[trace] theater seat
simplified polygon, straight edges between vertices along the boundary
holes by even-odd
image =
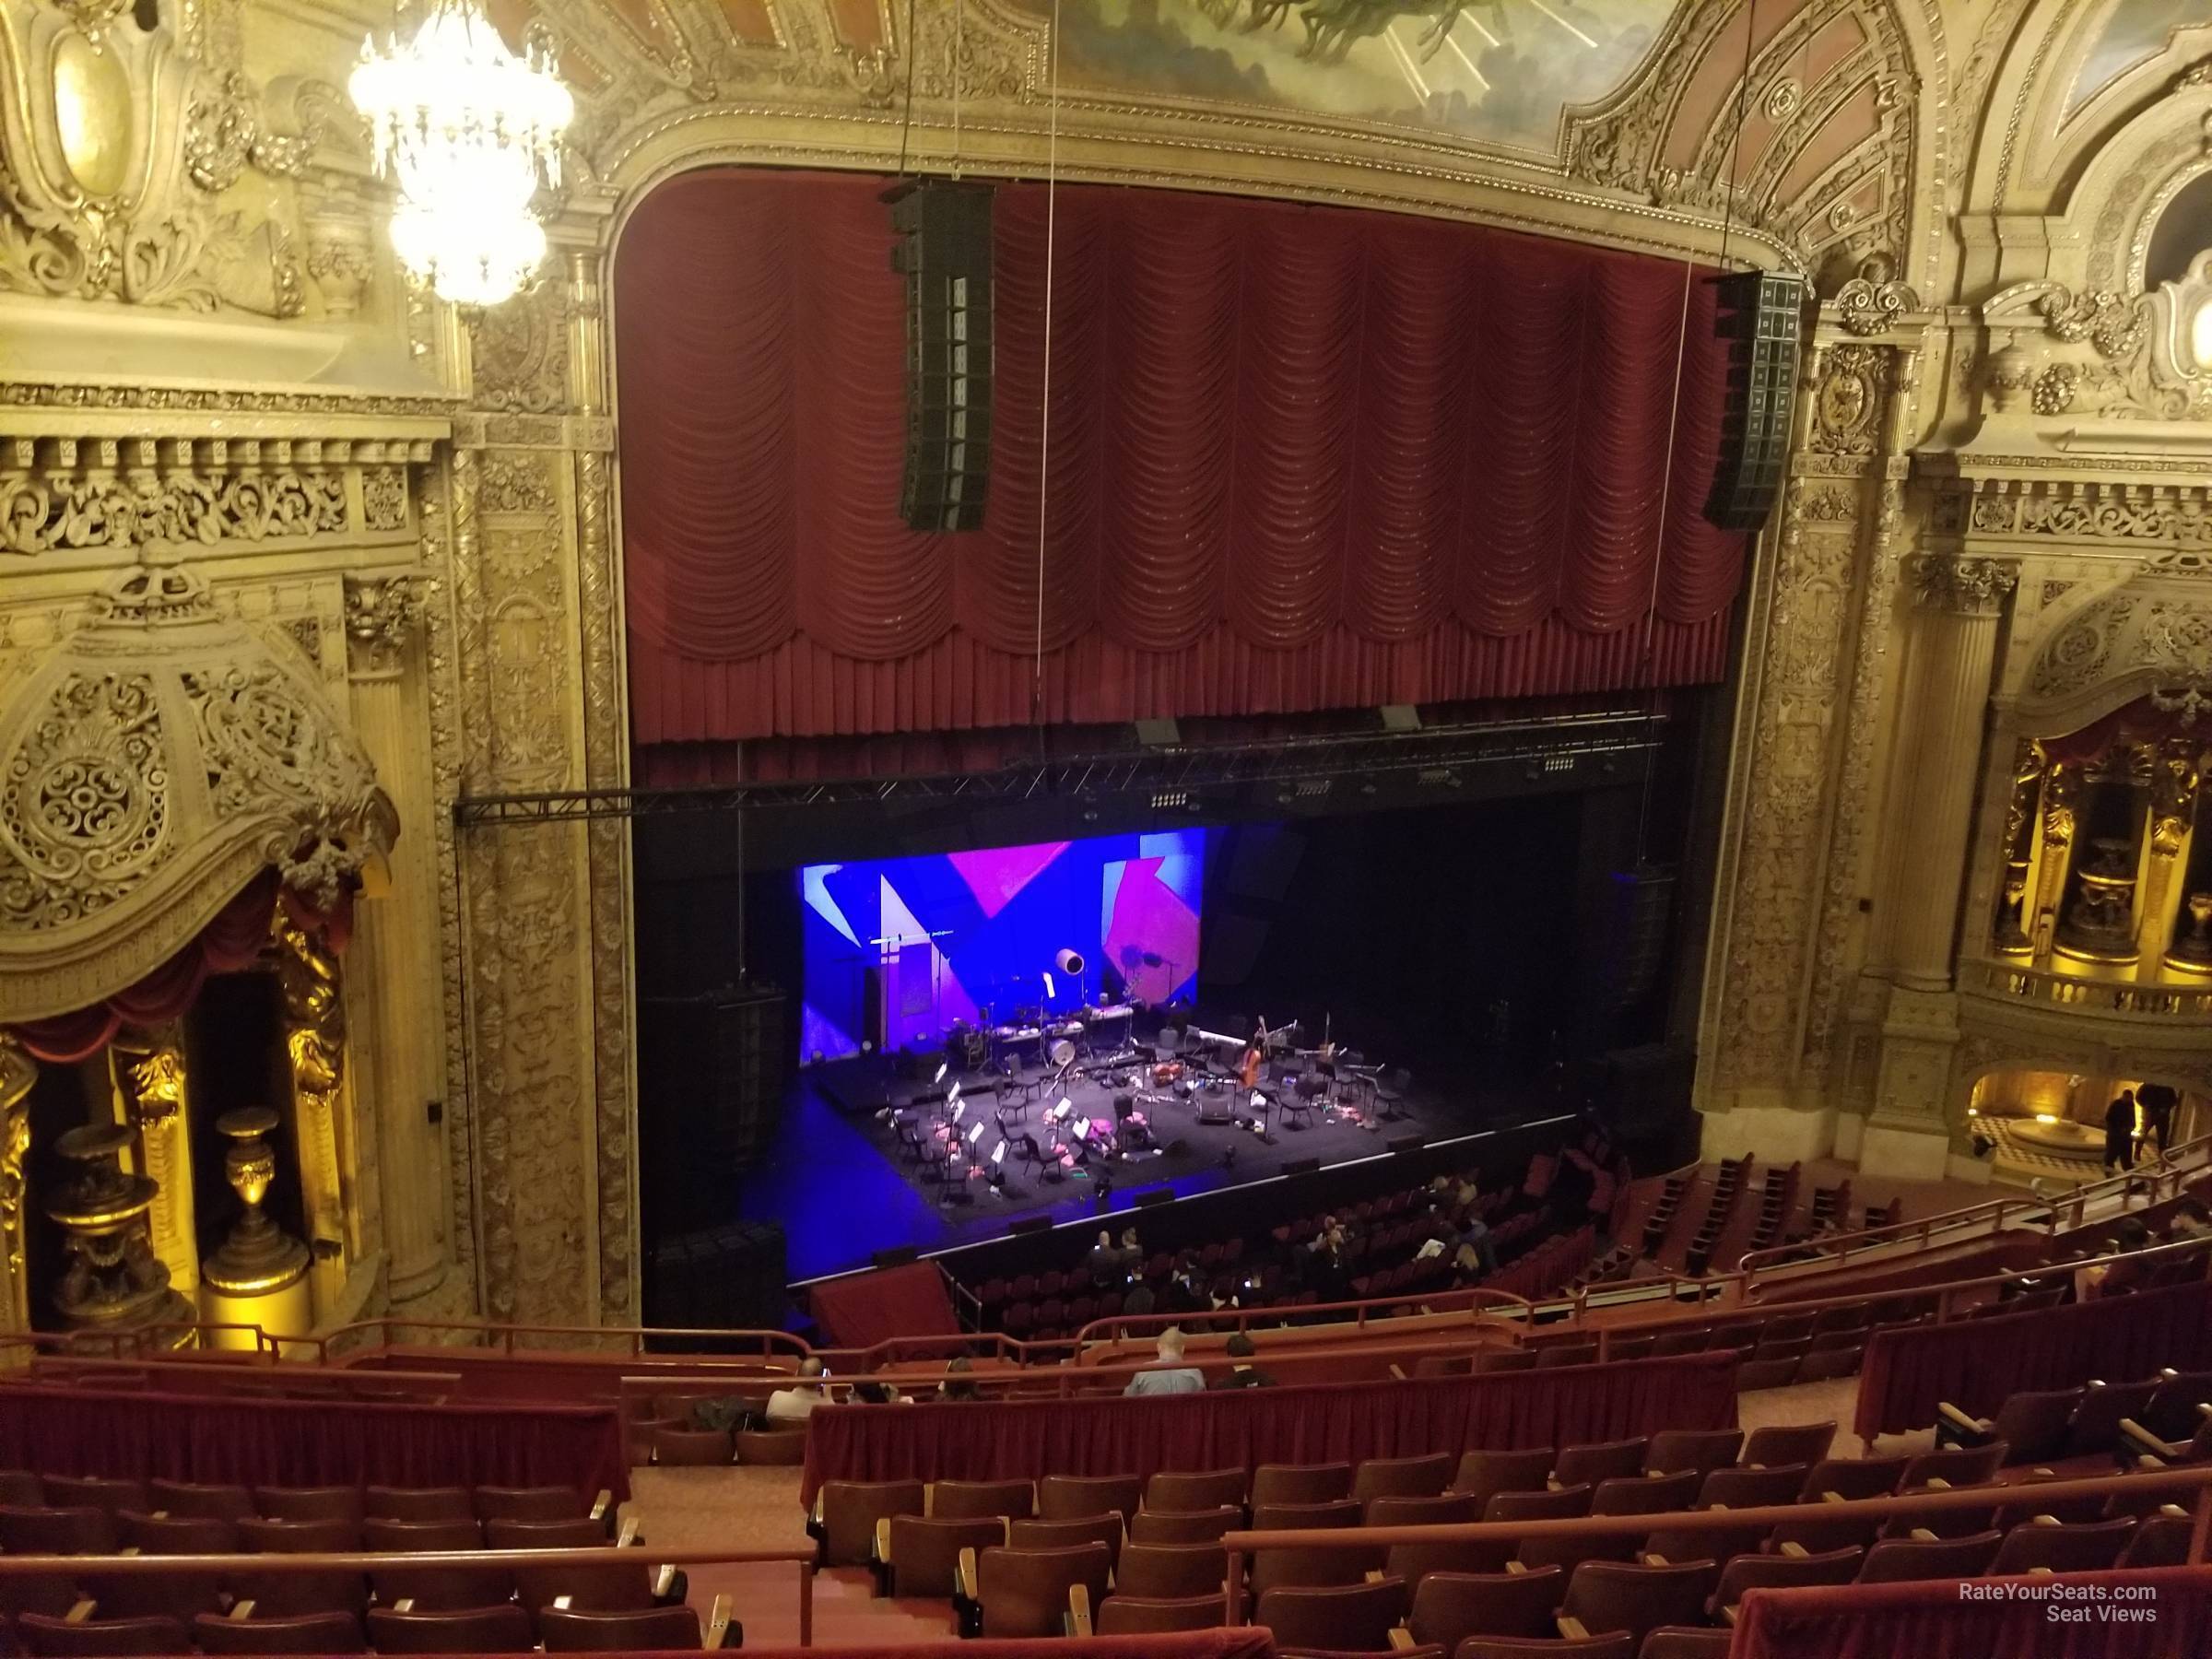
[[[583,1504],[574,1488],[558,1486],[515,1487],[479,1487],[473,1489],[472,1498],[477,1518],[484,1521],[566,1521],[582,1515],[606,1522],[611,1518],[612,1492],[602,1490],[589,1506]]]
[[[341,1521],[358,1525],[364,1517],[362,1491],[356,1487],[264,1487],[255,1488],[257,1513],[267,1520],[302,1522]]]
[[[1047,1475],[1038,1483],[1037,1517],[1047,1520],[1075,1519],[1112,1512],[1120,1513],[1126,1522],[1138,1511],[1145,1485],[1140,1476],[1077,1477]]]
[[[11,1554],[50,1554],[71,1555],[112,1553],[116,1547],[116,1526],[112,1513],[93,1506],[0,1506],[0,1550]]]
[[[2125,1569],[2186,1565],[2193,1522],[2190,1517],[2158,1514],[2143,1520],[2115,1565]]]
[[[1792,1464],[1814,1465],[1829,1457],[1837,1431],[1835,1420],[1797,1425],[1770,1425],[1751,1430],[1745,1442],[1740,1461],[1745,1467],[1765,1467]]]
[[[1635,1641],[1625,1633],[1601,1635],[1579,1640],[1551,1640],[1477,1636],[1468,1639],[1461,1644],[1452,1659],[1636,1659]]]
[[[1359,1464],[1349,1495],[1366,1504],[1382,1498],[1430,1498],[1443,1493],[1453,1473],[1453,1458],[1447,1452],[1431,1455],[1399,1458],[1371,1458]]]
[[[1726,1659],[1734,1638],[1730,1630],[1711,1630],[1677,1626],[1654,1628],[1645,1636],[1637,1659]]]
[[[2008,1460],[2010,1446],[2001,1439],[1972,1446],[1960,1446],[1922,1453],[1908,1460],[1899,1477],[1896,1489],[1901,1492],[1924,1488],[1939,1479],[1953,1487],[1977,1486],[1993,1480]]]
[[[635,1566],[517,1566],[513,1571],[516,1601],[532,1615],[559,1603],[582,1611],[639,1611],[654,1605],[657,1576],[674,1583],[675,1569],[651,1569],[641,1551]],[[598,1522],[582,1517],[566,1521],[492,1521],[486,1524],[486,1545],[492,1549],[531,1549],[606,1547],[608,1541]],[[627,1546],[634,1535],[634,1523],[626,1523],[618,1543]]]
[[[203,1653],[229,1655],[355,1655],[368,1652],[359,1621],[351,1614],[334,1611],[284,1618],[262,1618],[250,1601],[237,1604],[229,1617],[203,1613],[193,1620],[192,1638]],[[242,1617],[237,1611],[238,1606],[249,1609]]]
[[[1027,1518],[1033,1514],[1034,1492],[1030,1482],[1021,1480],[988,1482],[947,1480],[934,1483],[928,1490],[926,1514],[937,1520],[964,1520],[997,1517],[1007,1519]]]
[[[1856,1582],[1863,1584],[1983,1577],[2000,1547],[2001,1535],[1993,1530],[1963,1538],[1883,1539],[1875,1544],[1863,1562]]]
[[[805,1462],[806,1436],[804,1430],[741,1430],[734,1435],[734,1447],[736,1463],[747,1465],[796,1466]]]
[[[652,1461],[662,1466],[693,1466],[725,1465],[735,1461],[731,1431],[725,1429],[697,1430],[678,1427],[656,1427],[652,1433]]]
[[[1462,1455],[1450,1490],[1473,1497],[1480,1507],[1500,1492],[1540,1490],[1544,1488],[1557,1454],[1552,1447],[1511,1451],[1471,1451]]]
[[[425,1568],[387,1568],[371,1571],[371,1581],[378,1601],[387,1606],[409,1600],[418,1611],[474,1609],[505,1602],[512,1594],[512,1575],[503,1568],[429,1569]],[[432,1522],[403,1522],[371,1519],[362,1524],[364,1549],[374,1552],[438,1553],[482,1549],[481,1525],[472,1519]]]
[[[534,1637],[530,1618],[518,1605],[509,1604],[465,1609],[401,1611],[382,1606],[369,1610],[367,1624],[371,1645],[380,1653],[479,1653],[515,1654],[532,1651]]]
[[[730,1597],[715,1595],[702,1630],[701,1618],[687,1606],[621,1611],[545,1609],[536,1622],[547,1652],[650,1652],[742,1647],[742,1628],[732,1625]]]
[[[1693,1469],[1701,1476],[1712,1470],[1735,1465],[1744,1443],[1744,1432],[1739,1429],[1710,1430],[1665,1430],[1652,1435],[1646,1450],[1643,1466],[1646,1473],[1673,1474]]]
[[[114,1515],[125,1511],[146,1513],[151,1507],[144,1480],[86,1477],[76,1477],[48,1475],[41,1477],[45,1505],[55,1508],[95,1508]]]
[[[192,1651],[185,1628],[174,1618],[152,1618],[113,1619],[54,1618],[26,1612],[16,1620],[16,1641],[21,1651],[35,1659],[90,1659],[112,1655],[174,1655]]]
[[[1812,1554],[1801,1550],[1766,1554],[1752,1552],[1736,1555],[1724,1565],[1712,1600],[1715,1616],[1733,1618],[1733,1610],[1750,1589],[1841,1585],[1853,1583],[1866,1553],[1863,1547],[1853,1547]]]
[[[254,1600],[268,1617],[291,1617],[341,1610],[357,1618],[367,1606],[366,1583],[360,1571],[256,1572],[244,1563],[230,1576],[233,1594]],[[360,1547],[360,1523],[349,1520],[290,1521],[254,1519],[236,1524],[241,1551],[269,1554],[322,1554],[355,1551]]]
[[[1899,1456],[1871,1458],[1827,1458],[1813,1465],[1806,1476],[1800,1491],[1801,1501],[1817,1501],[1832,1495],[1835,1500],[1853,1500],[1888,1496],[1896,1490],[1908,1466],[1920,1460]]]
[[[1144,1509],[1185,1512],[1214,1509],[1223,1506],[1242,1506],[1248,1479],[1242,1468],[1199,1472],[1160,1471],[1151,1476],[1145,1488]]]
[[[1240,1507],[1227,1504],[1193,1510],[1141,1510],[1130,1520],[1129,1543],[1161,1544],[1191,1544],[1219,1541],[1228,1531],[1242,1525],[1243,1516]]]
[[[1176,1601],[1210,1596],[1219,1613],[1226,1575],[1226,1554],[1219,1546],[1199,1545],[1173,1546],[1130,1543],[1124,1547],[1115,1574],[1117,1594],[1156,1601]]]
[[[1682,1511],[1693,1506],[1703,1477],[1693,1468],[1677,1474],[1617,1477],[1598,1482],[1592,1498],[1590,1512],[1593,1515],[1654,1514]]]
[[[979,1554],[963,1550],[960,1564],[961,1589],[976,1608],[977,1632],[984,1638],[1033,1638],[1061,1636],[1089,1621],[1089,1609],[1104,1599],[1112,1573],[1106,1547],[1093,1544],[1068,1549],[1018,1550],[1003,1547],[987,1547]]]
[[[260,1514],[252,1492],[242,1485],[206,1484],[154,1479],[147,1482],[147,1495],[151,1509],[179,1519],[215,1519],[234,1522]]]
[[[362,1512],[365,1519],[413,1523],[473,1522],[477,1516],[471,1492],[464,1487],[421,1488],[399,1488],[370,1486],[362,1493]]]
[[[821,1565],[828,1567],[864,1564],[870,1560],[877,1523],[895,1515],[921,1515],[924,1512],[926,1488],[920,1480],[880,1482],[830,1481],[823,1483],[816,1500],[813,1531],[818,1541]]]
[[[1362,1583],[1369,1573],[1382,1567],[1388,1552],[1381,1546],[1340,1545],[1299,1549],[1264,1548],[1253,1551],[1248,1575],[1248,1589],[1256,1601],[1272,1589],[1286,1587],[1332,1587]]]
[[[1433,1497],[1383,1496],[1370,1499],[1365,1507],[1362,1524],[1372,1526],[1397,1525],[1460,1524],[1475,1523],[1481,1517],[1476,1498],[1466,1495],[1446,1494]]]
[[[1314,1505],[1342,1500],[1350,1495],[1353,1477],[1352,1465],[1347,1463],[1314,1465],[1261,1465],[1253,1473],[1248,1502],[1255,1512],[1265,1505]]]
[[[2061,1573],[2107,1571],[2114,1566],[2136,1528],[2136,1523],[2127,1517],[2077,1525],[2031,1520],[2010,1530],[1987,1571],[1991,1577],[2041,1571]]]
[[[1564,1595],[1567,1576],[1560,1568],[1550,1567],[1522,1573],[1485,1573],[1431,1572],[1414,1587],[1406,1625],[1416,1641],[1441,1643],[1449,1653],[1470,1635],[1547,1637],[1556,1632],[1554,1615]]]
[[[1699,1488],[1697,1507],[1707,1508],[1718,1506],[1739,1509],[1781,1505],[1797,1502],[1810,1466],[1803,1462],[1763,1467],[1731,1467],[1716,1469],[1707,1475]]]
[[[1400,1580],[1386,1578],[1335,1587],[1275,1587],[1259,1596],[1253,1622],[1272,1631],[1278,1647],[1319,1649],[1335,1653],[1376,1653],[1390,1649],[1392,1630],[1405,1615],[1406,1588]]]
[[[2033,1463],[2063,1454],[2069,1424],[2085,1394],[2077,1388],[2017,1393],[2008,1396],[1994,1418],[1976,1418],[1947,1401],[1939,1404],[1936,1432],[1937,1448],[1977,1446],[2003,1440],[2009,1448],[2007,1464]]]
[[[957,1591],[959,1562],[968,1553],[1005,1544],[1006,1522],[996,1517],[950,1521],[903,1515],[891,1517],[879,1524],[877,1559],[881,1580],[888,1594],[899,1596],[950,1596]]]
[[[1023,1518],[1009,1522],[1006,1541],[1009,1547],[1020,1548],[1062,1548],[1092,1542],[1106,1544],[1111,1556],[1118,1559],[1124,1542],[1124,1525],[1119,1513],[1109,1512],[1086,1518],[1054,1521]]]
[[[1221,1625],[1226,1613],[1221,1594],[1192,1597],[1158,1598],[1135,1595],[1117,1590],[1099,1604],[1093,1618],[1093,1633],[1100,1636],[1121,1636],[1210,1630]]]
[[[1639,1437],[1620,1441],[1565,1447],[1559,1451],[1551,1477],[1558,1486],[1565,1487],[1641,1474],[1648,1447],[1648,1437]]]
[[[1562,1634],[1627,1632],[1638,1641],[1657,1626],[1691,1624],[1702,1619],[1707,1596],[1715,1583],[1710,1560],[1659,1566],[1592,1560],[1576,1567],[1559,1611]],[[1573,1630],[1569,1621],[1581,1624],[1581,1631]]]

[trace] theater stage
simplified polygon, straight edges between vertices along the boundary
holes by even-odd
[[[867,1265],[877,1252],[912,1246],[926,1254],[996,1240],[1031,1218],[1050,1226],[1088,1224],[1101,1214],[1142,1209],[1163,1194],[1178,1199],[1277,1180],[1314,1163],[1324,1170],[1385,1156],[1409,1136],[1433,1147],[1534,1116],[1524,1090],[1487,1091],[1465,1080],[1432,1089],[1416,1079],[1384,1114],[1370,1089],[1348,1086],[1341,1108],[1320,1104],[1286,1121],[1279,1101],[1296,1087],[1265,1077],[1260,1112],[1236,1082],[1194,1092],[1139,1084],[1135,1067],[1096,1061],[1057,1088],[1025,1101],[1000,1095],[986,1073],[900,1080],[891,1064],[876,1056],[805,1067],[789,1090],[782,1129],[764,1160],[740,1177],[735,1213],[783,1226],[794,1282]],[[928,1177],[907,1133],[937,1141],[949,1084],[960,1082],[959,1133],[967,1156],[954,1162],[948,1182]],[[1148,1134],[1113,1135],[1116,1149],[1097,1150],[1100,1133],[1111,1133],[1118,1094],[1131,1094]],[[994,1162],[1004,1111],[1007,1147],[1003,1162]],[[1028,1159],[1023,1137],[1033,1137],[1043,1166]],[[1089,1137],[1074,1131],[1078,1119],[1099,1125]],[[1070,1108],[1057,1123],[1048,1115],[1064,1098]]]

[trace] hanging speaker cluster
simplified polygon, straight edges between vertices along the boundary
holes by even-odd
[[[1707,510],[1708,518],[1724,529],[1755,530],[1765,524],[1784,482],[1806,288],[1801,276],[1753,270],[1716,278],[1719,299],[1716,331],[1730,341],[1727,401],[1721,466]]]
[[[900,241],[892,249],[891,265],[905,277],[907,426],[900,512],[910,528],[928,532],[973,530],[983,524],[992,434],[993,327],[993,189],[987,185],[933,179],[903,182],[883,194]]]

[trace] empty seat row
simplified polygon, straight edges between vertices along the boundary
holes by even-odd
[[[717,1597],[704,1623],[689,1607],[676,1606],[625,1611],[547,1607],[534,1618],[515,1604],[454,1610],[371,1608],[364,1625],[350,1613],[333,1611],[269,1618],[243,1600],[226,1614],[198,1613],[186,1621],[166,1615],[101,1618],[88,1603],[60,1616],[28,1613],[11,1622],[14,1650],[39,1659],[94,1659],[98,1656],[187,1654],[328,1655],[379,1653],[513,1653],[542,1644],[547,1652],[624,1652],[712,1649],[741,1643],[743,1631],[731,1622],[727,1597]]]
[[[2008,1461],[2018,1464],[2114,1452],[2132,1457],[2125,1442],[2135,1443],[2137,1452],[2154,1452],[2153,1442],[2185,1441],[2197,1430],[2200,1403],[2212,1399],[2212,1371],[2180,1372],[2169,1368],[2139,1381],[2117,1383],[2093,1382],[2081,1387],[2017,1393],[2007,1397],[1994,1418],[1980,1418],[1948,1402],[1939,1404],[1936,1433],[1938,1445],[1975,1445],[2000,1439],[2009,1445]],[[2136,1427],[2132,1437],[2122,1426],[2132,1421]]]
[[[584,1518],[610,1522],[614,1505],[611,1492],[603,1489],[588,1501],[573,1488],[557,1486],[509,1487],[266,1486],[51,1475],[0,1469],[0,1506],[94,1510],[112,1516],[126,1512],[180,1519],[318,1521],[551,1521]],[[0,1549],[25,1547],[0,1532]]]

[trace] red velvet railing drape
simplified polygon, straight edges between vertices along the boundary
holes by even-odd
[[[961,1328],[946,1287],[945,1273],[933,1263],[921,1262],[820,1282],[808,1288],[808,1306],[833,1347],[864,1348],[897,1336],[959,1335]]]
[[[1937,1404],[1947,1401],[1976,1416],[1993,1415],[2011,1393],[2077,1386],[2096,1377],[2111,1382],[2138,1380],[2165,1366],[2192,1370],[2212,1365],[2212,1285],[2194,1284],[2013,1315],[1882,1330],[1867,1345],[1853,1427],[1863,1436],[1924,1429],[1936,1422]]]
[[[2004,1580],[1937,1581],[1884,1585],[1752,1591],[1746,1594],[1730,1659],[2176,1659],[2212,1652],[2212,1568],[2176,1568]]]
[[[262,1485],[563,1485],[587,1496],[604,1488],[626,1496],[627,1466],[618,1413],[610,1407],[390,1404],[186,1396],[149,1393],[0,1386],[0,1466],[72,1475]]]
[[[902,279],[888,267],[893,238],[876,177],[723,170],[687,174],[654,192],[625,231],[615,263],[625,560],[635,735],[653,743],[1263,712],[1709,681],[1721,676],[1743,544],[1700,516],[1719,454],[1724,356],[1712,333],[1712,289],[1679,264],[1423,218],[1153,191],[1062,186],[1053,231],[1049,460],[1045,416],[1045,190],[1027,183],[997,192],[994,452],[986,527],[956,536],[910,533],[897,517],[904,429]]]
[[[810,1417],[803,1499],[809,1503],[823,1480],[1036,1479],[1047,1474],[1147,1476],[1160,1469],[1206,1470],[1263,1464],[1348,1461],[1479,1448],[1555,1446],[1619,1439],[1670,1428],[1721,1428],[1735,1423],[1733,1353],[1379,1384],[1371,1382],[1135,1398],[1098,1397],[913,1406],[840,1406],[819,1408]]]

